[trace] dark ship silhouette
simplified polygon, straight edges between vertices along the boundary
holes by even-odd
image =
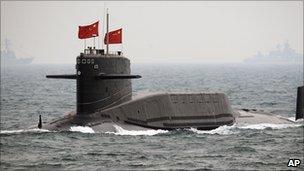
[[[207,130],[214,129],[223,125],[232,125],[236,123],[292,123],[292,121],[269,114],[258,113],[254,110],[245,109],[241,110],[233,110],[226,95],[222,93],[165,93],[155,94],[135,99],[132,99],[132,88],[131,79],[140,79],[141,75],[131,75],[130,60],[124,56],[120,51],[113,53],[109,53],[107,44],[106,52],[102,49],[97,49],[89,47],[76,58],[76,74],[66,75],[47,75],[47,78],[70,79],[76,79],[77,91],[77,101],[76,110],[63,117],[47,123],[43,123],[40,115],[38,127],[50,130],[68,130],[73,126],[90,126],[94,131],[103,132],[115,130],[115,124],[127,130],[137,130],[149,128],[156,129],[164,129],[168,130],[180,128],[189,128],[191,127],[203,130]],[[297,117],[302,118],[303,114]]]
[[[1,50],[1,65],[3,66],[20,65],[30,64],[33,60],[35,58],[17,58],[14,51],[10,48],[10,43],[8,39],[5,39],[4,44],[4,48],[2,52]]]

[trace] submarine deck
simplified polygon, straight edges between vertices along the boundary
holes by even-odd
[[[69,130],[70,127],[79,125],[91,127],[95,132],[106,132],[115,130],[115,125],[118,125],[124,129],[129,130],[143,130],[148,128],[170,130],[178,128],[191,128],[191,127],[203,130],[208,130],[216,128],[223,125],[231,125],[235,124],[239,125],[267,123],[274,124],[292,124],[294,122],[285,118],[272,114],[261,111],[254,111],[234,110],[228,105],[220,110],[216,108],[218,104],[228,104],[224,95],[222,94],[208,94],[156,94],[135,99],[105,110],[100,111],[84,116],[77,115],[73,112],[59,119],[49,122],[51,123],[44,124],[43,129],[56,130]],[[210,102],[217,99],[216,105],[211,104]],[[202,100],[200,104],[194,102]],[[179,98],[183,102],[179,104]]]
[[[274,114],[268,113],[261,111],[249,111],[247,112],[242,110],[238,110],[235,117],[236,119],[236,124],[245,124],[243,125],[250,124],[259,124],[263,123],[278,124],[287,124],[296,123],[293,121],[288,119]]]

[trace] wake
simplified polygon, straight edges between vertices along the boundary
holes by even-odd
[[[0,134],[14,134],[29,133],[38,133],[51,132],[51,131],[44,129],[40,129],[36,128],[34,129],[28,129],[12,130],[2,130],[1,129]]]
[[[159,134],[164,134],[170,132],[167,130],[160,130],[162,129],[155,130],[151,129],[145,130],[128,130],[124,129],[121,127],[117,125],[114,125],[114,126],[116,130],[116,132],[106,132],[107,134],[122,135],[131,135],[135,136],[140,135],[144,135],[151,136]]]
[[[238,134],[243,130],[254,130],[275,129],[273,130],[279,129],[283,129],[295,127],[300,127],[304,125],[300,122],[297,122],[293,124],[272,124],[268,123],[252,124],[245,124],[239,125],[235,124],[231,126],[224,125],[212,130],[199,130],[195,128],[184,129],[185,131],[189,131],[193,133],[200,134],[206,134],[215,135],[213,134],[222,135]],[[128,130],[121,127],[115,124],[112,126],[116,129],[115,130],[114,132],[102,132],[106,134],[119,135],[142,136],[152,136],[162,134],[167,134],[171,131],[159,129],[157,130],[152,129],[134,130]],[[59,131],[52,131],[44,129],[40,129],[36,128],[35,129],[31,129],[9,130],[2,130],[0,131],[0,135],[5,134],[11,134],[34,133],[57,132]],[[92,134],[97,133],[101,133],[99,132],[94,131],[94,129],[88,126],[73,126],[67,131],[71,132],[88,133]]]
[[[274,130],[279,129],[283,129],[295,127],[300,127],[304,125],[300,124],[275,124],[265,123],[262,123],[258,124],[249,124],[239,125],[235,124],[231,126],[226,126],[228,125],[221,126],[213,130],[203,131],[205,130],[198,130],[195,128],[190,128],[189,130],[195,133],[200,134],[213,134],[224,135],[237,134],[241,132],[243,130],[249,130],[247,129],[254,130],[259,130],[272,129]]]

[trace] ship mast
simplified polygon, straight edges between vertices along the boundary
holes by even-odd
[[[107,21],[106,36],[107,36],[106,39],[106,44],[107,42],[106,49],[106,54],[108,57],[109,51],[109,42],[108,44],[109,40],[109,34],[108,36],[109,27],[109,17],[108,8],[107,11],[107,16],[106,17]]]
[[[4,49],[6,52],[10,51],[10,46],[9,48],[10,44],[9,46],[10,43],[8,39],[6,38],[5,37],[4,44]]]

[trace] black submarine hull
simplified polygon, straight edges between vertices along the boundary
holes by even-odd
[[[100,125],[111,122],[119,124],[124,124],[135,125],[146,128],[170,130],[180,128],[188,128],[193,127],[202,130],[208,130],[216,128],[223,125],[233,125],[235,122],[233,111],[230,106],[226,95],[221,93],[201,93],[197,94],[156,94],[132,100],[113,107],[84,116],[80,116],[76,114],[67,115],[66,117],[54,121],[44,126],[44,129],[55,130],[66,130],[73,126],[79,125],[84,126],[97,127]]]

